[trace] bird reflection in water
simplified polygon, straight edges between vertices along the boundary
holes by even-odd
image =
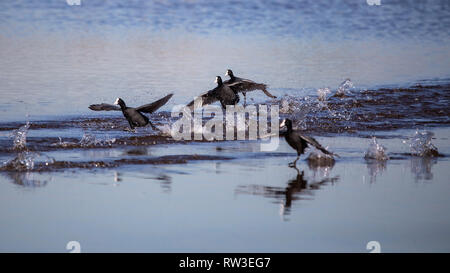
[[[170,193],[172,189],[172,178],[168,175],[164,173],[159,173],[155,175],[146,176],[142,177],[143,176],[137,176],[144,179],[154,180],[158,181],[158,182],[164,193]],[[119,183],[125,180],[127,180],[127,176],[124,177],[123,174],[117,171],[114,171],[114,176],[113,181],[114,179],[114,184],[112,185],[117,186],[121,184]]]
[[[288,220],[286,216],[290,215],[292,207],[294,201],[303,200],[312,200],[313,192],[315,190],[319,190],[323,186],[329,183],[333,184],[339,180],[338,176],[332,178],[328,177],[329,172],[333,166],[333,165],[325,167],[324,166],[318,167],[320,166],[309,165],[309,167],[314,173],[320,172],[319,168],[327,168],[327,176],[323,177],[319,180],[312,179],[308,182],[304,171],[300,171],[297,167],[293,167],[297,173],[295,178],[288,180],[287,185],[284,187],[257,185],[254,184],[250,185],[241,185],[235,190],[236,194],[246,194],[263,196],[271,199],[275,199],[274,203],[280,204],[280,215],[283,220]]]
[[[171,192],[172,178],[169,176],[165,174],[161,174],[154,179],[157,180],[160,182],[160,185],[164,193],[169,193]]]

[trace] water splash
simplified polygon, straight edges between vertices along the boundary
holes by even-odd
[[[2,167],[0,167],[0,171],[30,171],[34,169],[36,162],[41,163],[46,166],[53,164],[55,162],[54,158],[48,156],[44,154],[39,153],[30,151],[22,151],[17,154],[14,158],[4,162]]]
[[[31,125],[29,121],[27,121],[27,123],[19,128],[20,129],[14,130],[11,134],[11,136],[14,138],[13,143],[13,149],[16,150],[22,150],[26,149],[26,141],[27,135],[30,125]]]
[[[36,155],[35,153],[28,151],[25,151],[18,153],[16,157],[12,159],[5,162],[4,163],[1,169],[4,170],[20,170],[18,171],[32,170],[34,167],[34,159]]]
[[[425,157],[434,157],[439,155],[438,150],[431,142],[432,138],[434,135],[434,133],[429,131],[420,131],[417,129],[415,133],[410,139],[409,144],[407,141],[403,141],[403,143],[408,143],[410,148],[411,154],[411,155]]]
[[[389,159],[389,156],[387,155],[386,148],[382,145],[378,143],[376,137],[373,137],[372,140],[371,144],[370,144],[368,149],[365,154],[365,159],[374,159],[380,161],[385,161]]]
[[[354,87],[354,85],[349,78],[340,84],[340,85],[337,90],[334,96],[341,97],[345,96],[350,93],[350,89]]]
[[[111,139],[107,137],[103,139],[97,138],[96,136],[89,134],[84,133],[79,143],[82,147],[101,146],[109,146],[115,143],[116,139],[114,138]]]
[[[309,155],[307,159],[307,163],[309,168],[313,173],[314,180],[318,178],[322,179],[330,177],[330,173],[333,168],[335,164],[335,161],[333,157],[329,155],[325,154],[320,151],[316,150],[317,151],[312,151]]]
[[[366,159],[367,168],[369,173],[370,181],[371,184],[376,182],[377,179],[386,169],[387,164],[385,163],[389,160],[389,156],[387,155],[386,148],[382,145],[378,143],[376,137],[373,137],[368,149],[365,154],[364,158]]]
[[[341,120],[350,121],[353,115],[353,109],[352,104],[355,102],[342,98],[339,102],[339,107],[336,107],[336,100],[329,101],[327,97],[331,92],[330,88],[321,88],[317,90],[317,97],[306,96],[302,98],[288,95],[283,96],[279,102],[280,106],[280,113],[290,115],[297,129],[304,130],[311,128],[311,126],[315,127],[325,118],[330,118],[334,120]],[[353,87],[353,83],[348,79],[338,87],[338,92],[348,92],[349,89]]]
[[[280,103],[280,110],[279,108],[280,113],[287,114],[291,114],[301,109],[301,102],[296,97],[288,95],[285,95],[281,98]]]
[[[317,169],[320,167],[333,167],[335,163],[335,159],[331,155],[325,154],[322,152],[318,150],[314,151],[312,151],[307,158],[308,164],[308,166],[312,169]]]
[[[51,146],[55,146],[65,148],[74,147],[78,144],[74,142],[64,141],[63,141],[61,137],[57,137],[59,138],[59,142],[55,143],[52,143]]]
[[[63,141],[61,137],[59,137],[59,142],[51,144],[54,146],[66,148],[86,147],[103,146],[110,146],[116,142],[116,138],[111,138],[107,137],[103,138],[99,138],[93,135],[85,133],[82,137],[79,142],[77,142]]]
[[[321,88],[317,90],[318,98],[319,101],[326,101],[328,94],[332,93],[330,92],[332,91],[328,88]]]
[[[171,124],[169,123],[167,124],[165,124],[159,128],[160,130],[160,132],[162,136],[171,137]]]

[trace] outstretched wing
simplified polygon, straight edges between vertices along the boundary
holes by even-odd
[[[262,88],[266,88],[264,84],[258,84],[250,80],[242,79],[241,79],[229,84],[226,85],[228,86],[236,92],[246,92],[256,90],[258,90]]]
[[[267,91],[267,85],[265,84],[260,83],[256,83],[250,80],[246,79],[239,79],[239,80],[227,85],[236,92],[247,92],[257,90],[261,90],[268,96],[272,98],[276,98],[277,97],[273,95]]]
[[[214,89],[205,93],[200,96],[202,100],[202,105],[206,105],[211,104],[219,100],[217,95],[215,91],[215,89]],[[186,106],[188,107],[192,110],[193,109],[195,100],[193,100]]]
[[[312,137],[310,137],[299,134],[300,138],[301,138],[307,142],[309,144],[313,146],[324,153],[325,154],[336,156],[340,157],[338,155],[331,152],[327,150],[322,146],[319,144],[317,140]]]
[[[90,109],[94,111],[119,111],[122,109],[118,106],[105,103],[100,103],[102,104],[93,104],[89,106],[89,110]]]
[[[143,105],[136,108],[135,107],[136,111],[147,113],[152,113],[154,112],[167,103],[169,99],[174,95],[172,94],[170,94],[152,103]]]

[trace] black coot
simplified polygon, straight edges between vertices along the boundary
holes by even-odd
[[[273,95],[267,91],[267,86],[266,84],[258,83],[255,82],[250,80],[241,78],[234,76],[234,75],[231,69],[228,69],[225,75],[230,77],[230,79],[225,81],[224,84],[229,86],[230,87],[236,92],[242,92],[244,96],[244,106],[246,103],[246,92],[257,90],[262,90],[267,96],[272,98],[276,98],[277,97]]]
[[[220,76],[216,76],[215,82],[217,83],[217,87],[201,95],[202,101],[202,105],[205,105],[213,103],[220,100],[223,109],[226,109],[226,105],[236,105],[239,101],[239,97],[236,91],[224,84],[223,84],[222,80]],[[194,107],[194,100],[186,105],[192,110]]]
[[[297,131],[293,130],[292,125],[292,121],[289,119],[284,119],[280,125],[280,128],[286,126],[287,130],[284,134],[285,139],[290,146],[297,151],[298,156],[295,161],[289,164],[290,167],[295,167],[298,160],[301,154],[303,154],[308,145],[312,145],[313,146],[324,153],[330,155],[337,156],[337,155],[327,150],[318,143],[314,138],[302,135]]]
[[[90,109],[96,111],[117,111],[121,110],[126,119],[127,119],[132,130],[136,127],[141,127],[150,124],[153,129],[157,129],[149,120],[147,116],[146,116],[141,113],[152,113],[164,105],[174,94],[169,94],[163,98],[154,102],[149,104],[143,105],[137,108],[127,107],[125,103],[121,98],[117,98],[114,105],[104,103],[98,104],[94,104],[89,106]]]

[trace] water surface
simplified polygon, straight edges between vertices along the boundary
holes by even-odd
[[[449,161],[450,27],[450,5],[448,1],[382,1],[381,6],[370,6],[364,1],[82,1],[81,6],[68,6],[64,0],[42,1],[0,2],[0,217],[0,252],[65,252],[68,241],[80,241],[82,252],[365,252],[368,241],[379,241],[383,252],[448,252],[450,243]],[[292,118],[296,127],[341,156],[332,164],[311,160],[318,152],[311,148],[299,161],[296,169],[287,166],[297,156],[282,138],[276,151],[261,152],[262,140],[226,141],[176,141],[167,133],[176,119],[170,116],[171,109],[214,87],[215,76],[224,74],[229,67],[239,76],[268,84],[276,99],[268,99],[259,90],[248,94],[248,103],[280,106],[280,118]],[[173,92],[175,96],[161,110],[148,116],[161,131],[145,127],[130,133],[120,112],[92,112],[87,107],[93,103],[111,103],[120,96],[132,107],[151,102]],[[379,147],[388,160],[364,158],[373,147]]]

